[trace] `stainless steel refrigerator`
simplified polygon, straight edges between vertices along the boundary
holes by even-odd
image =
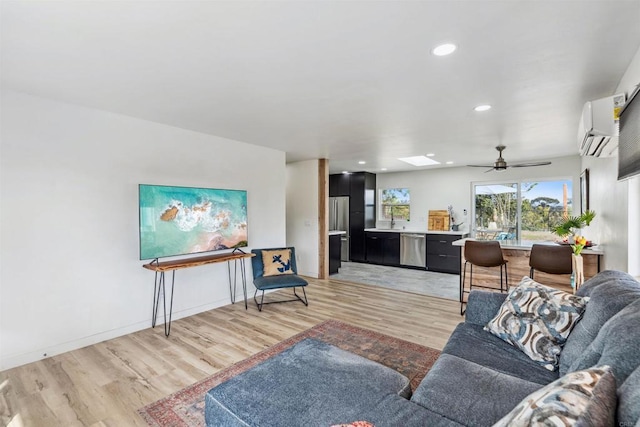
[[[343,196],[341,197],[329,197],[329,231],[345,231],[346,235],[341,235],[341,261],[349,261],[350,255],[349,218],[349,196]]]

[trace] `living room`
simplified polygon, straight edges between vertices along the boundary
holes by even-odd
[[[222,266],[188,269],[179,272],[173,309],[175,329],[167,340],[158,328],[150,329],[154,274],[141,267],[138,236],[138,185],[144,183],[247,190],[250,248],[296,246],[300,273],[313,279],[320,276],[319,171],[324,152],[309,160],[288,161],[289,152],[271,140],[271,146],[244,142],[240,129],[252,120],[268,133],[258,108],[239,118],[225,115],[225,110],[243,104],[269,110],[278,106],[268,102],[281,87],[270,85],[243,87],[243,75],[227,84],[243,90],[218,93],[207,108],[217,120],[208,130],[187,127],[190,117],[167,117],[164,122],[148,111],[136,110],[140,105],[118,106],[119,95],[128,94],[133,99],[150,99],[160,107],[167,104],[188,110],[191,100],[183,98],[184,82],[198,75],[206,81],[215,73],[197,67],[203,42],[175,46],[171,37],[188,25],[177,18],[170,32],[161,24],[173,12],[171,8],[147,11],[143,3],[132,2],[127,14],[108,2],[78,4],[2,2],[2,63],[1,254],[0,367],[3,379],[17,367],[22,383],[12,390],[31,404],[20,411],[25,422],[77,425],[94,423],[144,425],[134,410],[330,318],[442,350],[454,326],[462,320],[455,302],[404,295],[358,286],[351,290],[318,280],[310,286],[309,308],[290,304],[275,305],[259,315],[256,309],[230,305],[227,272]],[[640,178],[617,181],[617,157],[579,157],[572,132],[567,155],[548,157],[532,146],[525,157],[511,157],[512,161],[551,160],[553,175],[570,175],[576,184],[582,171],[589,168],[591,208],[599,215],[588,230],[590,238],[606,247],[602,267],[640,275],[640,215]],[[439,190],[427,193],[418,209],[423,212],[452,204],[459,209],[471,208],[471,182],[496,178],[462,165],[453,167],[412,171],[379,171],[383,185],[407,185],[407,181],[436,182]],[[619,31],[633,39],[610,48],[621,56],[603,80],[596,76],[585,82],[588,94],[570,110],[571,129],[576,129],[581,107],[586,101],[619,93],[629,94],[640,80],[640,40],[633,26]],[[73,366],[111,365],[106,355],[133,365],[134,375],[124,366],[116,381],[99,369],[94,386],[74,374],[54,387],[52,378]],[[476,123],[477,132],[485,134],[477,162],[494,162],[496,152],[489,152],[499,136]],[[222,9],[211,26],[220,28],[221,38],[211,51],[225,51],[225,14],[233,11]],[[178,61],[189,71],[176,77],[175,87],[166,86],[165,68]],[[148,39],[165,46],[170,54],[144,59]],[[113,395],[105,407],[92,406],[77,395],[84,393],[97,400],[106,393]],[[151,371],[161,372],[148,393],[144,386],[130,386],[126,379],[130,373],[138,385],[155,376]],[[137,43],[135,35],[140,35],[136,61],[122,46]],[[536,177],[534,167],[520,175],[508,170],[503,177]],[[35,379],[48,378],[44,393],[38,393]],[[149,81],[157,81],[156,92],[142,90]],[[356,145],[352,149],[358,156],[368,148]],[[301,88],[309,83],[300,79],[290,83]],[[188,358],[191,367],[180,366],[180,357]],[[65,392],[78,406],[64,403]],[[66,353],[89,346],[88,353]],[[225,61],[243,61],[228,53]],[[281,126],[296,118],[280,117]],[[199,15],[192,9],[183,19]],[[340,165],[329,157],[329,168]],[[208,95],[193,95],[193,103]],[[130,336],[143,331],[143,339]],[[113,346],[108,340],[122,339]]]

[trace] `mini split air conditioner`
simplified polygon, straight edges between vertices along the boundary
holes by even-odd
[[[579,125],[578,134],[578,147],[580,155],[587,156],[608,157],[613,155],[617,149],[619,132],[618,121],[618,114],[625,101],[625,96],[623,93],[612,96],[588,102],[584,105]]]

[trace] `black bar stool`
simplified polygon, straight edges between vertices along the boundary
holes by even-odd
[[[473,285],[473,266],[488,267],[500,267],[500,291],[504,292],[508,290],[507,260],[503,258],[501,246],[498,241],[478,241],[468,240],[465,242],[464,253],[465,261],[462,279],[460,289],[461,315],[464,314],[463,306],[464,304],[463,297],[465,292],[464,287],[466,276],[467,264],[470,264],[470,292]],[[490,289],[496,289],[496,288],[485,286],[475,286]]]

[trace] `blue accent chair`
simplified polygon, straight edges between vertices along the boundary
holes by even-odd
[[[250,251],[256,255],[251,258],[253,275],[254,279],[253,281],[256,291],[254,294],[254,300],[260,312],[264,304],[287,302],[300,301],[307,307],[308,303],[305,288],[308,284],[306,280],[297,275],[297,270],[295,252],[295,247],[285,247],[283,248],[274,248],[254,249]],[[262,250],[285,250],[287,249],[291,250],[291,269],[294,274],[284,274],[268,276],[264,276],[264,268]],[[296,298],[292,299],[267,302],[264,302],[264,294],[266,290],[278,289],[282,288],[293,288],[293,293]],[[296,287],[301,287],[303,292],[304,299],[296,293]],[[261,299],[258,303],[257,296],[258,291],[262,291]]]

